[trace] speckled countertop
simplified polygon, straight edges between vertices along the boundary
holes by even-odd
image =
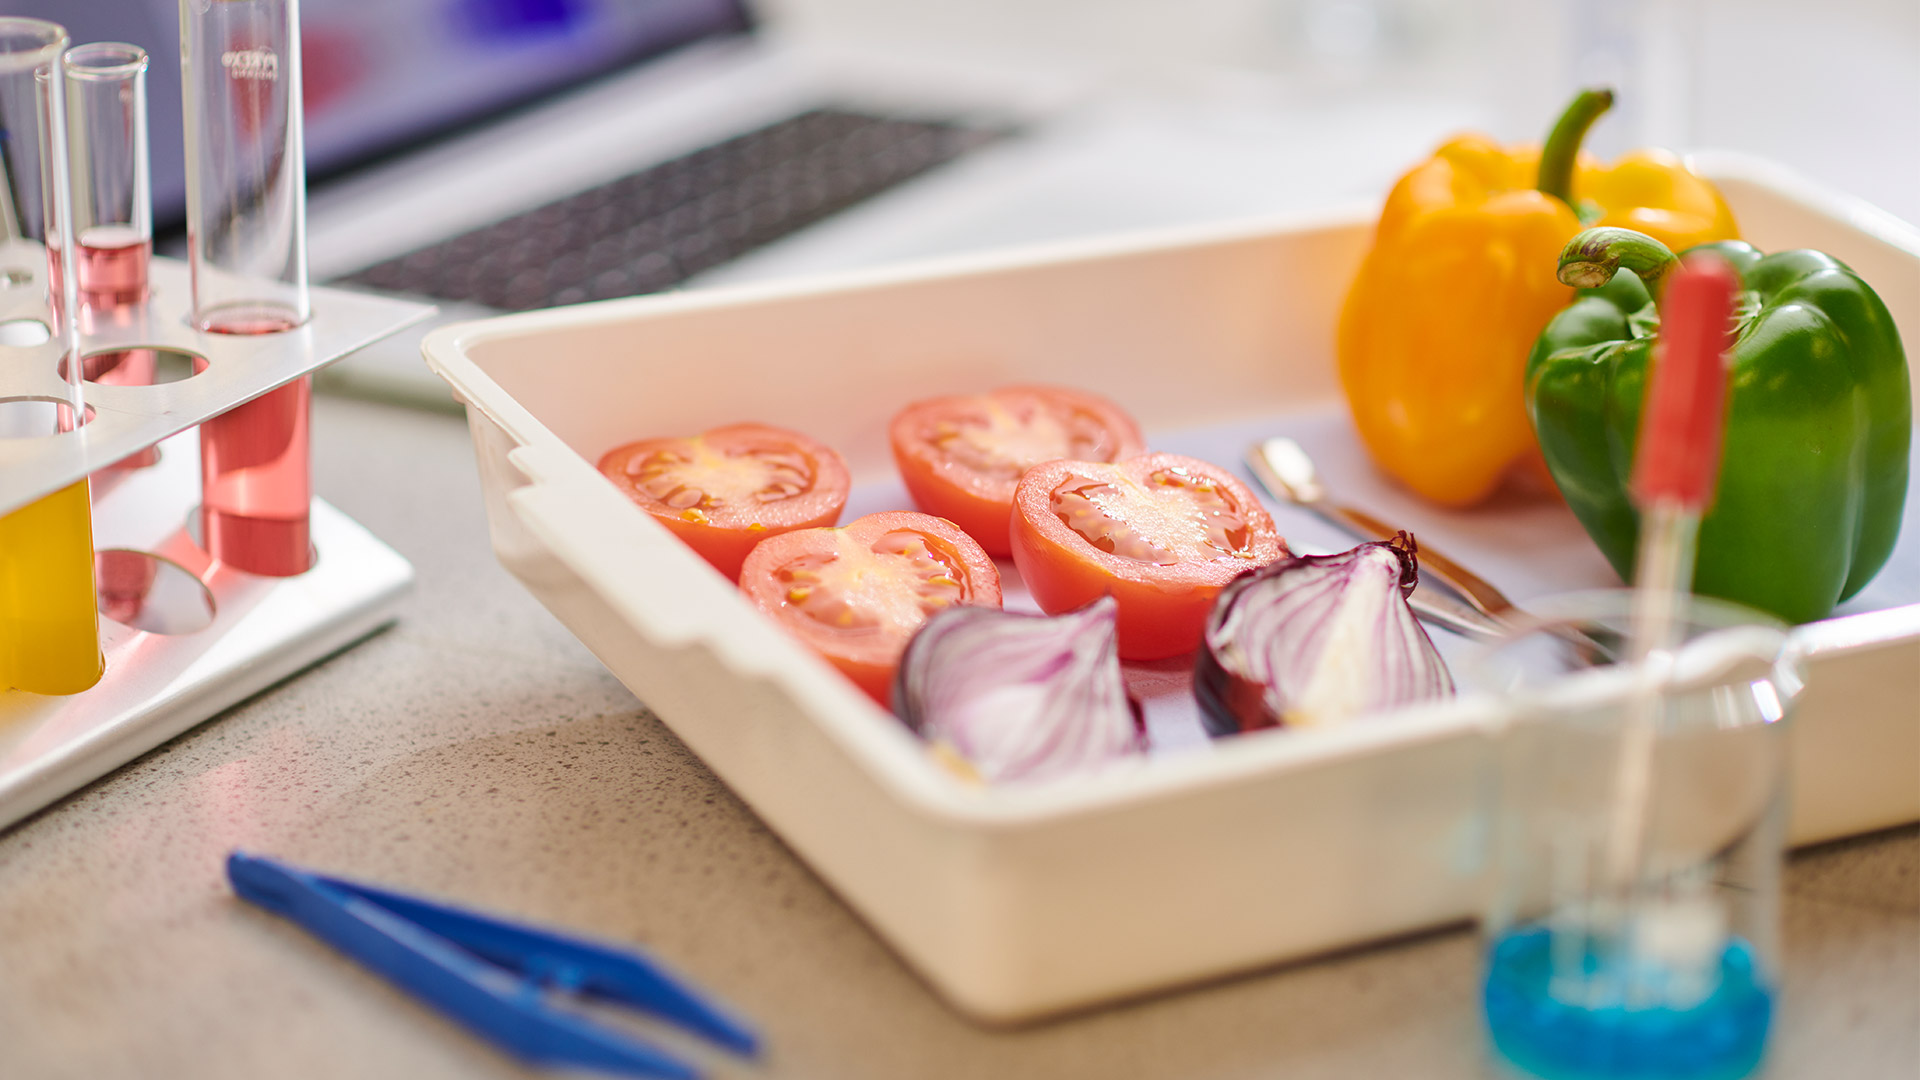
[[[1019,1030],[982,1030],[950,1010],[491,558],[465,425],[449,417],[321,397],[316,420],[318,491],[413,559],[420,581],[397,626],[232,710],[0,835],[0,1077],[402,1077],[406,1080],[521,1075],[507,1060],[292,928],[231,898],[219,862],[235,846],[649,947],[757,1020],[767,1032],[767,1057],[747,1066],[693,1048],[721,1076],[849,1078],[992,1077],[1366,1078],[1483,1076],[1475,1006],[1475,938],[1454,931],[1253,975]],[[1906,828],[1801,853],[1790,864],[1784,905],[1787,984],[1772,1077],[1920,1077],[1920,829]]]

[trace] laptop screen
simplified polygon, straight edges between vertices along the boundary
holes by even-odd
[[[322,176],[522,103],[708,37],[742,31],[750,26],[743,0],[301,0],[308,174]],[[178,0],[11,0],[9,12],[51,19],[66,25],[74,43],[114,39],[139,44],[152,55],[148,87],[156,226],[165,228],[183,221],[185,196],[178,59]]]

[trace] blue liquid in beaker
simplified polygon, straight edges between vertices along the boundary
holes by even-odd
[[[1705,999],[1688,1008],[1604,1006],[1589,1007],[1556,999],[1549,992],[1552,968],[1550,931],[1540,926],[1522,926],[1504,935],[1492,945],[1483,1001],[1491,1039],[1501,1055],[1519,1069],[1546,1080],[1736,1080],[1753,1072],[1761,1060],[1772,1014],[1772,991],[1762,980],[1751,945],[1737,937],[1730,940],[1721,955],[1718,986]],[[1603,959],[1590,953],[1583,959],[1601,979]]]

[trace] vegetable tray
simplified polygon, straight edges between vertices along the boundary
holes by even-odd
[[[1489,749],[1505,709],[1487,693],[1325,730],[1264,732],[1210,743],[1198,734],[1180,662],[1130,667],[1129,683],[1145,700],[1156,751],[1136,763],[1054,783],[984,788],[943,769],[899,722],[747,604],[731,584],[602,479],[593,463],[621,442],[751,419],[804,431],[845,455],[856,485],[845,516],[909,505],[886,446],[889,416],[916,398],[1035,381],[1094,389],[1135,413],[1153,445],[1234,466],[1254,436],[1289,434],[1313,452],[1333,490],[1475,568],[1518,599],[1618,582],[1564,506],[1533,500],[1452,513],[1418,503],[1370,470],[1344,417],[1330,347],[1340,298],[1369,238],[1374,207],[1358,206],[1284,219],[1061,245],[808,280],[620,300],[444,327],[425,341],[427,359],[467,404],[495,550],[502,562],[953,1004],[981,1020],[1015,1021],[1469,918],[1475,912]],[[1833,618],[1798,629],[1810,680],[1793,728],[1792,837],[1801,844],[1920,819],[1920,720],[1913,673],[1920,668],[1920,528],[1911,501],[1900,545],[1880,577]],[[1696,163],[1722,186],[1747,238],[1762,248],[1817,247],[1845,260],[1881,292],[1911,349],[1920,342],[1920,230],[1756,160],[1718,155]],[[1298,550],[1332,550],[1353,543],[1297,511],[1273,507],[1282,532]],[[1437,633],[1443,652],[1458,661],[1465,643]],[[1005,561],[1010,608],[1024,595]]]

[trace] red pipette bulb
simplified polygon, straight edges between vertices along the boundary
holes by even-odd
[[[1644,508],[1662,502],[1702,511],[1711,502],[1720,459],[1729,370],[1725,355],[1732,338],[1732,312],[1740,280],[1731,265],[1717,255],[1698,253],[1687,257],[1673,273],[1661,305],[1661,329],[1650,375],[1631,487],[1636,503]]]

